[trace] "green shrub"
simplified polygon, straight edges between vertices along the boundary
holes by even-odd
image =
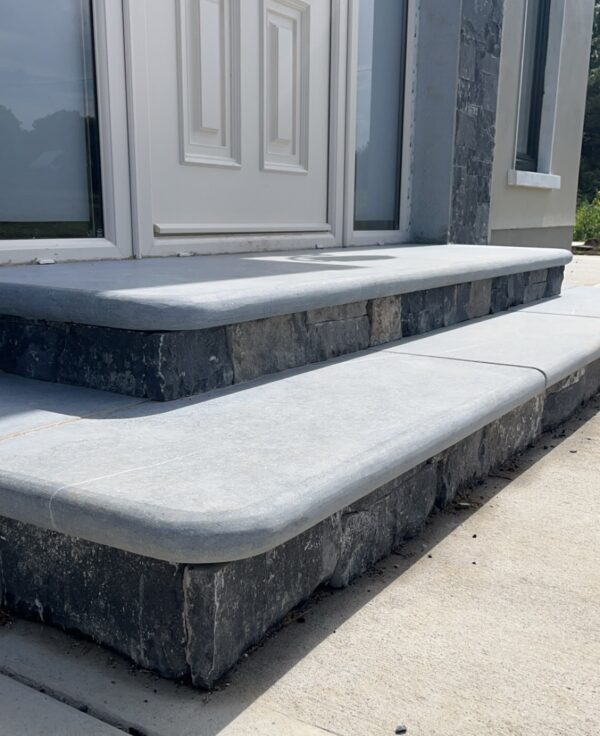
[[[574,240],[588,242],[594,240],[600,241],[600,191],[592,202],[584,201],[580,202],[577,209],[574,236]]]

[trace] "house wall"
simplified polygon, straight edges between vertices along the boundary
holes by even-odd
[[[560,247],[568,248],[571,244],[575,211],[593,16],[594,0],[554,0],[552,13],[564,2],[562,42],[559,47],[551,38],[548,50],[548,64],[556,63],[560,53],[554,138],[550,146],[552,174],[560,176],[560,188],[554,189],[534,187],[511,186],[508,182],[509,172],[514,166],[522,45],[523,41],[525,0],[510,0],[505,7],[496,128],[496,141],[492,183],[491,244]]]

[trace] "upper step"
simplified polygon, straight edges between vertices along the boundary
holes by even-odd
[[[0,376],[0,515],[169,562],[208,563],[242,559],[274,548],[449,447],[587,365],[600,358],[600,289],[573,289],[560,299],[445,330],[414,341],[282,375],[280,379],[217,392],[204,397],[161,404],[5,376]]]
[[[564,265],[571,257],[566,251],[478,246],[407,246],[261,254],[0,268],[0,369],[33,378],[85,386],[159,400],[169,400],[243,382],[291,368],[327,360],[500,311],[560,293]]]
[[[462,245],[404,246],[357,248],[174,258],[169,258],[8,267],[0,268],[0,314],[25,318],[145,331],[197,330],[374,299],[515,274],[565,266],[573,257],[566,250]]]

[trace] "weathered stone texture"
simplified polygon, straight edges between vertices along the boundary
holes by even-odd
[[[378,346],[401,339],[403,335],[402,328],[402,296],[390,296],[372,300],[368,304],[368,313],[370,324],[370,346]]]
[[[161,401],[175,399],[225,387],[289,369],[320,362],[501,311],[560,293],[564,268],[558,268],[516,274],[274,317],[205,330],[166,332],[140,332],[82,325],[25,320],[0,316],[0,369],[27,377],[94,388]]]
[[[547,392],[542,419],[542,431],[550,431],[554,429],[597,393],[600,388],[600,359],[583,368],[552,387]]]
[[[154,669],[171,678],[183,677],[188,671],[183,644],[185,636],[181,614],[183,605],[182,566],[168,564],[0,517],[0,605],[20,615],[33,618],[64,629],[78,631],[120,652],[141,666]]]
[[[351,304],[236,324],[227,328],[234,371],[234,382],[240,383],[271,373],[323,361],[346,354],[359,351],[369,347],[370,335],[370,325],[365,302]]]
[[[321,585],[343,587],[407,539],[418,533],[434,506],[444,507],[453,500],[459,490],[483,480],[489,472],[532,444],[544,430],[554,429],[600,389],[600,359],[441,453],[275,549],[247,560],[213,565],[172,565],[41,529],[0,517],[0,604],[9,610],[70,630],[76,630],[120,652],[142,666],[172,678],[187,677],[198,686],[211,687],[246,651]]]
[[[286,543],[264,554],[241,561],[210,566],[196,565],[186,566],[184,580],[186,629],[188,633],[187,653],[192,681],[198,686],[209,687],[240,658],[246,649],[260,641],[268,630],[300,603],[333,574],[340,552],[340,538],[339,517],[335,515]]]
[[[339,558],[334,572],[327,582],[332,587],[339,588],[344,587],[355,577],[363,573],[404,541],[416,535],[423,526],[435,503],[438,466],[435,460],[423,464],[385,485],[358,502],[341,511],[341,545]]]
[[[76,324],[24,320],[19,318],[0,316],[0,369],[26,377],[60,383],[85,386],[132,396],[163,400],[168,400],[230,385],[233,381],[233,369],[228,351],[225,328],[160,333],[125,330]]]
[[[452,206],[450,233],[450,242],[483,244],[488,242],[492,174],[495,137],[497,94],[498,89],[504,0],[463,0],[459,62],[453,177]]]
[[[496,313],[510,309],[517,306],[558,295],[561,290],[564,272],[564,268],[552,268],[547,270],[516,274],[493,279],[491,287],[491,312]]]

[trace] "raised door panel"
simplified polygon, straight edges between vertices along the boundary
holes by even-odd
[[[150,189],[152,226],[156,237],[276,233],[328,232],[329,104],[331,5],[328,0],[144,0],[146,34],[145,75],[148,81],[147,114],[137,116],[148,125],[149,173],[143,183]]]
[[[294,0],[265,0],[263,7],[262,91],[263,103],[263,152],[262,165],[265,170],[269,169],[299,173],[306,173],[308,169],[310,104],[310,5]]]
[[[241,132],[240,105],[240,13],[239,0],[179,0],[179,33],[180,117],[183,161],[189,163],[238,167],[241,163],[240,136]]]

